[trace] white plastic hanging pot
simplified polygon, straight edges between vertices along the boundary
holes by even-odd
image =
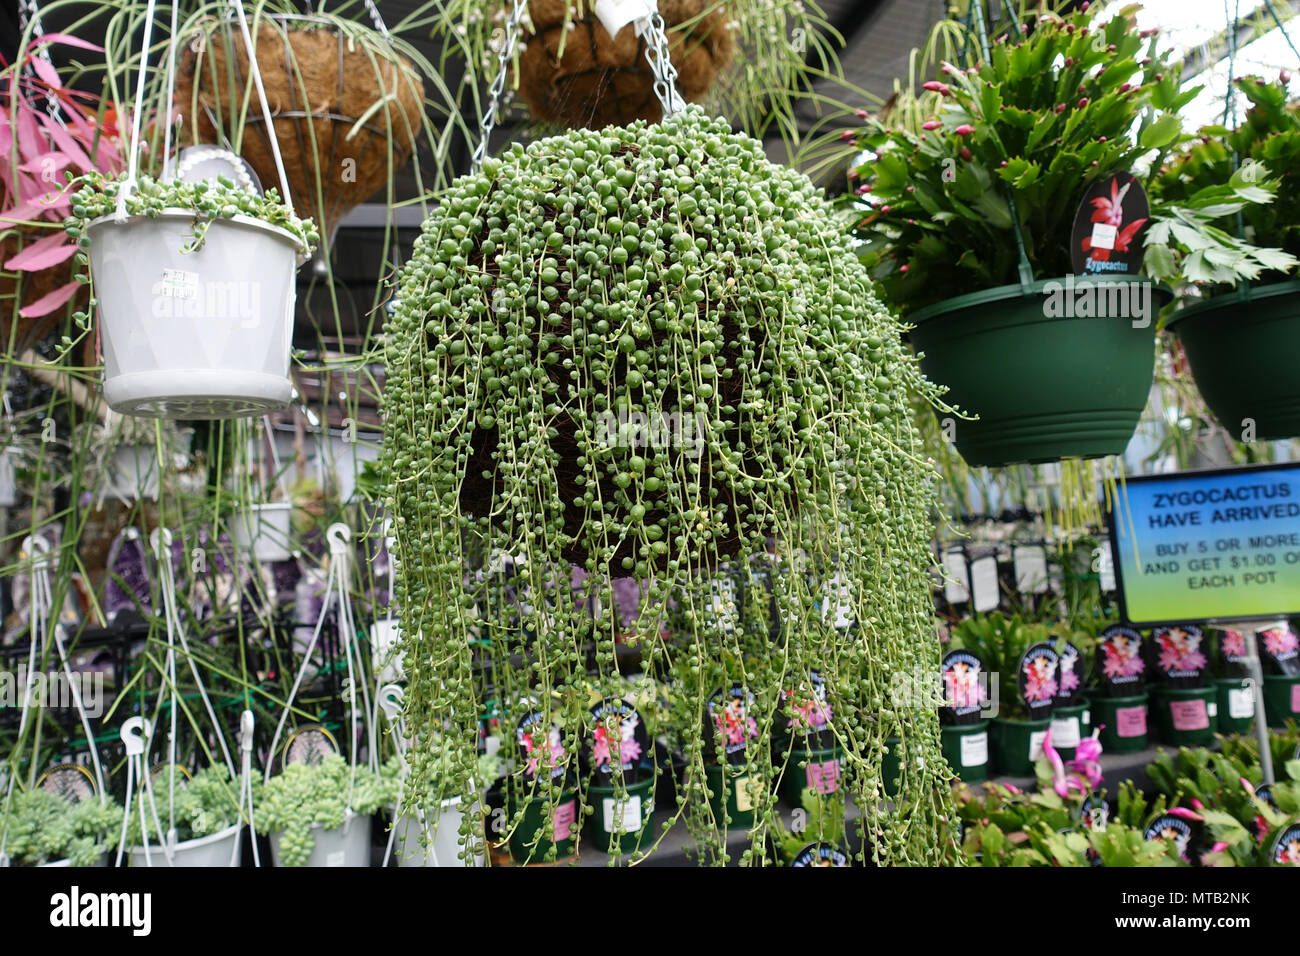
[[[372,815],[359,815],[349,810],[344,822],[340,827],[326,830],[321,824],[313,824],[310,830],[315,841],[313,849],[304,865],[308,867],[370,867],[371,848],[370,844],[373,819]],[[280,845],[284,831],[277,831],[270,836],[273,858],[276,867],[282,867]]]
[[[65,858],[60,860],[41,864],[38,868],[72,868],[72,864],[70,858]],[[92,866],[98,868],[106,867],[108,865],[106,853],[101,855]]]
[[[239,844],[241,825],[237,823],[216,833],[205,837],[179,842],[174,849],[170,866],[191,868],[204,867],[224,867],[239,866],[241,851]],[[135,867],[165,867],[169,865],[164,850],[156,845],[151,845],[147,851],[142,845],[130,848],[130,866]]]
[[[154,447],[150,445],[138,445],[133,444],[116,447],[108,463],[107,495],[121,501],[133,501],[142,499],[157,500],[159,491],[159,471]]]
[[[211,221],[202,248],[187,254],[180,250],[193,240],[194,212],[168,208],[155,217],[132,217],[119,223],[107,215],[88,224],[90,268],[96,294],[105,366],[104,396],[116,413],[176,419],[216,419],[259,415],[287,408],[293,391],[288,374],[295,301],[295,277],[303,249],[289,232],[243,215]]]
[[[252,505],[236,513],[233,523],[232,536],[236,545],[250,553],[261,562],[285,561],[292,557],[291,542],[291,519],[293,507],[291,501]]]
[[[426,826],[430,837],[427,847],[422,844],[420,823],[417,817],[405,814],[395,822],[400,850],[398,865],[402,867],[448,867],[455,868],[480,867],[484,865],[483,853],[476,854],[468,863],[460,857],[464,843],[459,831],[464,816],[460,808],[461,799],[457,797],[443,802],[438,819],[427,821]]]

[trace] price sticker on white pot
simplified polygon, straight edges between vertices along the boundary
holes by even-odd
[[[604,827],[606,832],[615,834],[634,833],[642,828],[642,800],[640,796],[629,796],[625,801],[618,801],[613,798],[605,798],[602,803]]]
[[[154,291],[158,294],[171,298],[190,299],[197,295],[199,286],[199,276],[197,272],[165,267],[162,279],[155,287]]]
[[[621,29],[630,23],[635,23],[638,37],[645,30],[651,17],[657,11],[657,3],[653,0],[597,0],[595,7],[595,14],[611,38],[615,37]]]
[[[971,562],[970,568],[974,609],[978,612],[986,612],[994,610],[1000,605],[1000,595],[998,581],[998,567],[996,556],[986,555]]]

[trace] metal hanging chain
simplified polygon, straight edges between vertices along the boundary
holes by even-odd
[[[390,39],[390,35],[385,23],[382,18],[376,5],[372,0],[364,0],[364,5],[377,32],[381,34],[385,39]]]
[[[663,118],[667,118],[684,109],[686,105],[677,88],[677,71],[671,60],[665,23],[656,7],[647,20],[645,57],[654,77],[654,91],[662,106]]]
[[[44,36],[45,32],[40,23],[40,11],[36,0],[19,0],[18,6],[19,30],[20,39],[25,33],[30,22],[33,39],[38,40]],[[49,90],[46,95],[46,111],[51,118],[59,119],[59,102],[54,90]],[[35,55],[53,67],[49,52],[49,44],[43,44],[35,51]]]
[[[480,122],[480,140],[472,156],[471,171],[477,173],[481,169],[483,161],[486,157],[491,134],[496,124],[496,116],[504,90],[508,71],[517,43],[526,0],[512,0],[512,8],[506,24],[503,45],[498,54],[499,65],[497,73],[489,88],[488,102],[482,114]]]

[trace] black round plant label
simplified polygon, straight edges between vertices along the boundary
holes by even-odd
[[[1115,172],[1097,182],[1084,194],[1075,218],[1072,233],[1071,260],[1075,274],[1082,277],[1103,277],[1107,275],[1132,275],[1141,272],[1144,252],[1144,233],[1150,217],[1148,200],[1142,185],[1128,172]]]
[[[1219,631],[1218,649],[1221,662],[1225,665],[1233,668],[1245,664],[1248,658],[1247,647],[1244,633],[1238,630],[1225,628]]]
[[[1058,687],[1060,657],[1049,642],[1040,642],[1029,647],[1020,660],[1018,670],[1018,688],[1020,696],[1030,711],[1031,717],[1040,718],[1050,711],[1055,701]]]
[[[74,804],[94,798],[97,792],[97,786],[94,778],[86,768],[74,763],[66,763],[52,767],[45,772],[37,782],[37,786],[46,792],[60,796]]]
[[[1142,653],[1142,639],[1140,634],[1132,628],[1120,625],[1111,625],[1100,633],[1096,652],[1097,668],[1102,680],[1109,685],[1119,688],[1129,685],[1139,685],[1143,679],[1145,664]],[[1135,690],[1136,686],[1129,689]]]
[[[1257,633],[1258,647],[1261,658],[1273,664],[1279,674],[1292,675],[1300,672],[1300,640],[1290,627],[1283,626],[1262,630]]]
[[[1110,805],[1108,801],[1093,794],[1089,794],[1082,803],[1080,809],[1080,823],[1086,829],[1093,829],[1104,830],[1109,823],[1111,810]]]
[[[807,845],[796,855],[790,865],[792,867],[851,867],[851,861],[848,855],[834,845],[822,842],[815,842]]]
[[[1255,795],[1263,802],[1276,811],[1278,808],[1272,791],[1273,787],[1269,784],[1261,784],[1255,788]]]
[[[1270,854],[1270,863],[1275,866],[1300,866],[1300,823],[1293,823],[1283,829],[1274,842]]]
[[[287,740],[282,753],[282,762],[281,769],[291,764],[303,764],[311,766],[320,764],[326,756],[340,753],[337,742],[327,728],[319,726],[306,726],[294,731]]]
[[[1192,862],[1191,851],[1194,835],[1192,827],[1188,821],[1174,815],[1166,813],[1155,818],[1144,831],[1144,838],[1149,841],[1160,840],[1172,840],[1175,844],[1178,855],[1185,862]]]
[[[1202,647],[1203,633],[1198,626],[1187,624],[1155,628],[1152,633],[1152,651],[1156,658],[1156,668],[1166,680],[1200,680],[1208,663]]]
[[[1068,706],[1077,702],[1082,690],[1083,666],[1078,648],[1070,642],[1066,642],[1060,647],[1059,677],[1056,699],[1057,705]]]
[[[540,709],[534,709],[527,712],[517,725],[516,740],[525,762],[524,771],[529,778],[537,778],[544,770],[552,780],[563,777],[566,770],[566,753],[561,729],[554,722],[548,723]]]
[[[985,691],[981,682],[982,662],[978,656],[966,650],[949,651],[942,660],[941,673],[946,712],[956,717],[964,717],[979,713],[984,703]]]
[[[607,698],[591,709],[586,742],[586,754],[588,766],[603,782],[621,774],[625,781],[633,774],[641,758],[651,750],[646,728],[640,714],[632,704],[620,698]]]
[[[734,763],[743,762],[745,750],[751,741],[757,741],[759,736],[757,723],[752,714],[755,703],[754,695],[742,684],[737,682],[713,692],[707,703],[708,717],[711,721],[729,762]]]

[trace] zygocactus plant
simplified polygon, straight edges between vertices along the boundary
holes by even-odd
[[[518,721],[518,701],[529,700],[534,724],[574,729],[584,720],[590,644],[598,678],[615,674],[615,637],[638,639],[653,673],[667,652],[661,625],[675,601],[674,658],[710,674],[735,661],[756,702],[751,716],[766,735],[781,718],[781,688],[814,668],[825,678],[850,794],[863,811],[873,856],[884,863],[937,862],[951,806],[933,709],[890,692],[896,672],[938,667],[938,646],[929,618],[930,479],[909,414],[909,395],[936,396],[902,346],[896,320],[879,302],[832,209],[806,177],[768,162],[761,145],[692,107],[659,124],[570,133],[512,149],[454,184],[427,222],[402,275],[387,333],[385,478],[397,542],[398,596],[408,678],[407,717],[416,752],[436,738],[452,753],[454,783],[466,795],[475,771],[479,716],[494,699]],[[706,776],[705,700],[717,690],[701,679],[691,693],[698,731],[684,740],[687,763],[682,809],[705,844],[721,855],[721,823],[710,814]],[[770,580],[782,625],[775,633],[718,611],[717,574],[726,564],[745,586]],[[511,614],[477,607],[470,582],[476,561],[495,552],[517,556],[516,605]],[[576,747],[565,747],[561,771],[539,782],[514,773],[508,780],[557,805],[577,769]],[[893,809],[883,801],[881,763],[888,736],[900,737],[908,758]],[[641,577],[648,591],[633,620],[617,620],[610,575]],[[770,787],[762,788],[749,859],[757,862],[775,811]],[[746,773],[770,782],[780,773],[767,746],[754,746],[742,754]],[[410,789],[428,808],[438,787],[416,766]],[[518,760],[513,730],[503,735],[506,756]],[[746,669],[758,646],[768,667]],[[571,561],[587,573],[575,590]]]

